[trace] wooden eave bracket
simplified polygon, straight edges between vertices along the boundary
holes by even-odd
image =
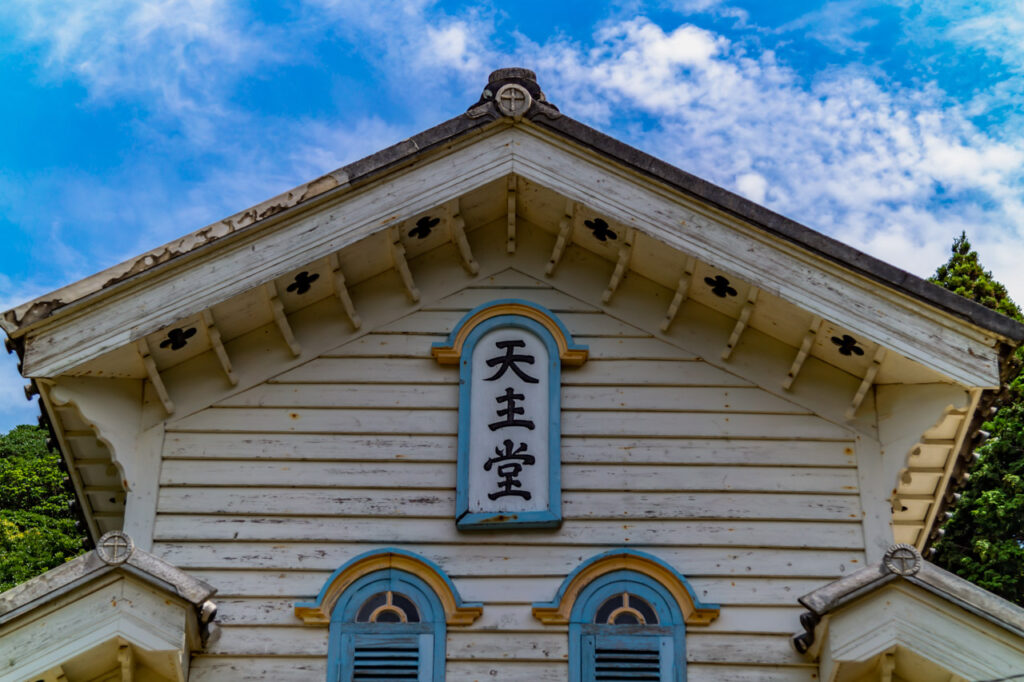
[[[637,231],[634,227],[627,231],[626,239],[619,250],[617,261],[608,285],[602,296],[602,300],[605,304],[609,303],[629,268],[634,244],[637,236]]]
[[[801,345],[795,358],[782,385],[784,389],[790,390],[795,380],[799,374],[809,354],[823,323],[823,319],[818,316],[813,316],[803,339]]]
[[[216,326],[211,310],[204,310],[201,314],[201,318],[206,330],[209,341],[214,352],[229,382],[234,386],[238,384],[238,379],[233,370],[232,364],[224,346],[220,332]]]
[[[563,216],[559,223],[559,232],[548,263],[545,269],[546,276],[552,276],[555,269],[559,263],[567,247],[572,242],[572,235],[580,218],[581,214],[576,205],[572,200],[567,200]]]
[[[747,295],[747,299],[742,308],[739,316],[725,348],[721,355],[721,360],[728,360],[732,353],[748,323],[754,308],[760,291],[757,287],[751,286]]]
[[[393,266],[399,274],[408,296],[413,303],[420,301],[420,293],[414,282],[406,257],[406,252],[404,247],[401,242],[400,232],[397,226],[389,229],[390,250]]]
[[[517,205],[517,180],[515,175],[510,175],[507,180],[507,190],[506,194],[507,206],[507,224],[506,247],[507,253],[514,254],[516,250]]]
[[[361,319],[356,310],[346,285],[346,281],[340,265],[340,259],[337,253],[334,253],[329,256],[328,260],[332,273],[332,282],[334,291],[342,306],[353,328],[357,330],[361,327]]]
[[[873,384],[882,362],[884,361],[887,352],[884,347],[879,346],[876,351],[871,364],[854,396],[850,406],[845,413],[846,418],[852,420],[855,416],[867,393]]]
[[[470,275],[476,275],[479,271],[479,264],[474,260],[465,230],[465,222],[460,213],[459,200],[455,199],[448,203],[447,207],[448,219],[452,243],[456,246],[463,266]]]
[[[120,666],[121,682],[132,682],[135,678],[135,659],[134,650],[132,646],[128,644],[120,644],[117,656]]]
[[[168,393],[155,362],[151,354],[150,348],[145,338],[140,338],[136,343],[136,348],[140,355],[149,379],[153,386],[167,414],[172,415],[175,410],[175,406]]]
[[[687,297],[693,274],[696,268],[697,260],[695,256],[686,256],[682,273],[678,282],[675,293],[661,325],[661,329],[664,333],[668,331],[676,316],[680,307]]]
[[[301,353],[301,346],[296,340],[278,293],[275,282],[271,281],[264,285],[264,290],[276,324],[283,339],[294,357],[298,357]]]

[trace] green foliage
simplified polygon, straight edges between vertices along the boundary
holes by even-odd
[[[1022,354],[1020,350],[1010,360],[1012,381],[996,401],[997,413],[983,428],[991,433],[989,440],[975,451],[978,457],[951,517],[944,527],[945,535],[936,544],[935,562],[958,575],[1016,603],[1024,605],[1024,456],[1024,376],[1021,372]],[[959,294],[1016,319],[1021,320],[1021,310],[1009,297],[1005,287],[992,279],[991,273],[983,269],[964,233],[954,241],[950,260],[938,269],[933,281]]]
[[[1021,309],[1011,300],[1005,286],[993,279],[991,273],[981,266],[977,252],[973,251],[965,233],[963,231],[960,236],[953,241],[952,254],[948,262],[940,266],[930,281],[958,294],[1015,319],[1022,320]]]
[[[81,553],[83,535],[76,529],[74,517],[69,508],[74,496],[63,481],[63,474],[58,466],[59,455],[46,449],[46,432],[36,426],[21,425],[0,437],[0,549],[0,591],[8,589],[66,561]]]

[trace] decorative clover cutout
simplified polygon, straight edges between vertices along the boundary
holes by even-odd
[[[584,221],[584,225],[591,230],[594,237],[600,241],[614,240],[617,239],[617,234],[611,229],[606,221],[600,218],[596,218],[593,220],[588,220]]]
[[[429,216],[425,216],[417,221],[415,226],[409,233],[409,237],[415,237],[419,239],[425,239],[431,232],[433,227],[437,225],[441,220],[438,218],[433,218]]]
[[[729,296],[733,297],[737,295],[737,290],[730,285],[730,281],[725,277],[720,274],[713,278],[709,277],[704,278],[705,283],[711,288],[713,294],[722,298]]]
[[[844,334],[841,338],[835,336],[831,338],[832,343],[838,346],[838,352],[845,356],[855,355],[860,356],[864,356],[864,350],[857,345],[857,340],[852,336]]]
[[[193,327],[188,329],[176,328],[169,331],[166,339],[159,344],[161,348],[169,348],[172,350],[178,350],[185,347],[189,339],[196,334],[196,328]]]
[[[314,282],[321,276],[317,273],[310,274],[307,270],[296,274],[295,281],[288,285],[286,291],[295,293],[301,295],[309,291],[313,282]]]

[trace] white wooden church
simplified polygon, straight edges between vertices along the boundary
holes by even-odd
[[[0,595],[0,680],[11,682],[309,680],[796,682],[975,682],[1024,676],[1024,611],[928,563],[929,548],[963,478],[1009,353],[1024,339],[1024,327],[577,123],[547,101],[530,70],[501,69],[468,111],[423,133],[120,265],[4,313],[0,320],[61,452],[95,550]]]

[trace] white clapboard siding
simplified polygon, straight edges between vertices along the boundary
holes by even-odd
[[[587,411],[645,410],[655,412],[746,412],[776,414],[808,414],[807,410],[755,387],[731,387],[682,386],[672,387],[566,386],[561,393],[562,406],[564,410]],[[445,408],[458,403],[458,387],[453,384],[437,384],[417,385],[400,384],[382,385],[337,383],[331,384],[293,384],[275,383],[261,385],[220,402],[218,406],[257,408],[375,408],[410,409]]]
[[[588,361],[607,359],[630,360],[662,360],[685,361],[698,359],[695,355],[652,337],[609,337],[578,335],[573,340],[588,348]],[[444,342],[446,334],[396,334],[370,333],[347,344],[341,349],[325,353],[322,357],[342,357],[384,358],[391,357],[428,358],[432,355],[430,349],[434,343]]]
[[[853,572],[864,565],[864,555],[859,552],[828,550],[730,549],[689,547],[678,549],[661,548],[657,555],[687,575],[776,576],[782,574],[825,577]],[[345,543],[257,543],[236,541],[215,543],[157,543],[152,551],[157,555],[195,568],[218,569],[244,565],[251,568],[274,570],[302,569],[331,571],[354,555],[380,548],[385,543],[369,544]],[[464,545],[429,545],[408,543],[402,547],[429,559],[454,575],[499,576],[526,576],[567,575],[584,559],[578,546],[485,545],[468,547]]]
[[[379,515],[399,517],[454,517],[455,491],[443,489],[422,490],[380,488],[374,489],[264,488],[227,487],[218,489],[169,487],[161,489],[158,502],[159,511],[167,513],[253,514],[316,516],[356,516]],[[717,519],[827,520],[838,521],[861,517],[857,496],[754,493],[678,493],[602,491],[598,492],[568,492],[563,495],[563,510],[565,519],[667,519],[687,520],[700,518]]]
[[[184,418],[177,424],[177,428],[242,433],[277,432],[364,434],[397,431],[407,434],[448,435],[457,433],[457,410],[401,410],[290,408],[211,408]],[[622,436],[660,436],[727,437],[748,438],[778,434],[777,429],[811,440],[842,439],[848,436],[842,428],[811,415],[730,413],[673,412],[668,419],[661,413],[631,411],[591,412],[562,410],[562,433],[567,436],[598,436],[606,432]]]
[[[806,610],[801,607],[766,607],[734,606],[723,612],[711,625],[701,628],[701,632],[725,634],[745,633],[791,635],[791,624],[798,622],[799,615]],[[294,600],[277,598],[218,599],[217,622],[222,625],[304,627],[294,613]],[[520,604],[490,603],[473,625],[473,629],[507,632],[560,632],[565,636],[565,628],[544,626],[534,618],[530,609]]]
[[[177,431],[166,434],[164,459],[291,460],[376,461],[381,460],[447,462],[455,462],[457,443],[455,436],[409,436],[386,434],[371,436],[353,436],[330,434],[244,434]],[[803,441],[736,439],[682,439],[626,438],[610,436],[600,438],[562,437],[562,461],[566,463],[704,464],[774,466],[855,467],[853,443],[842,441]]]
[[[456,530],[449,519],[405,518],[401,523],[389,525],[389,543],[421,542],[426,538],[439,542],[470,542],[474,544],[550,544],[571,543],[596,546],[719,546],[754,546],[828,549],[863,549],[863,533],[859,521],[835,522],[805,522],[795,526],[793,522],[764,521],[746,522],[712,520],[666,523],[652,520],[635,520],[628,523],[580,520],[564,523],[557,534],[522,532],[474,532],[470,538]],[[177,514],[162,514],[157,517],[155,535],[157,541],[192,541],[217,540],[262,541],[373,542],[380,538],[380,521],[376,517],[334,518],[327,524],[322,517]]]
[[[856,470],[825,467],[792,467],[782,472],[772,467],[687,466],[600,464],[566,464],[562,470],[562,486],[565,491],[600,490],[699,491],[768,491],[848,494],[857,489]],[[407,477],[406,488],[451,488],[455,486],[455,467],[448,463],[390,462],[335,462],[286,460],[250,462],[245,467],[245,482],[252,486],[301,487],[381,487],[381,482]],[[238,463],[222,460],[167,460],[161,471],[161,486],[233,486],[239,483]]]
[[[483,616],[472,626],[448,631],[447,680],[566,680],[567,628],[543,625],[531,616],[531,603],[551,600],[565,576],[587,559],[611,548],[629,546],[655,554],[684,573],[701,601],[722,604],[721,617],[709,627],[687,633],[688,680],[706,682],[802,682],[814,679],[816,669],[794,653],[788,639],[799,629],[799,596],[864,566],[865,556],[852,432],[797,405],[773,385],[770,391],[611,317],[546,283],[514,273],[503,274],[437,302],[209,407],[171,420],[167,425],[152,551],[218,588],[221,638],[192,663],[191,680],[323,680],[328,629],[303,626],[294,615],[294,603],[314,598],[335,568],[365,551],[393,545],[417,553],[443,567],[465,600],[485,603]],[[429,351],[474,306],[499,298],[527,298],[553,309],[591,356],[583,366],[563,370],[561,447],[564,521],[559,530],[464,533],[454,527],[458,369],[437,365]]]
[[[326,678],[326,657],[245,657],[199,656],[193,659],[190,670],[190,682],[305,682]],[[566,663],[543,662],[487,661],[448,661],[445,678],[449,682],[481,682],[485,680],[501,682],[564,682],[568,674]],[[687,668],[687,682],[812,682],[817,679],[817,666],[752,666],[701,664],[688,663]]]

